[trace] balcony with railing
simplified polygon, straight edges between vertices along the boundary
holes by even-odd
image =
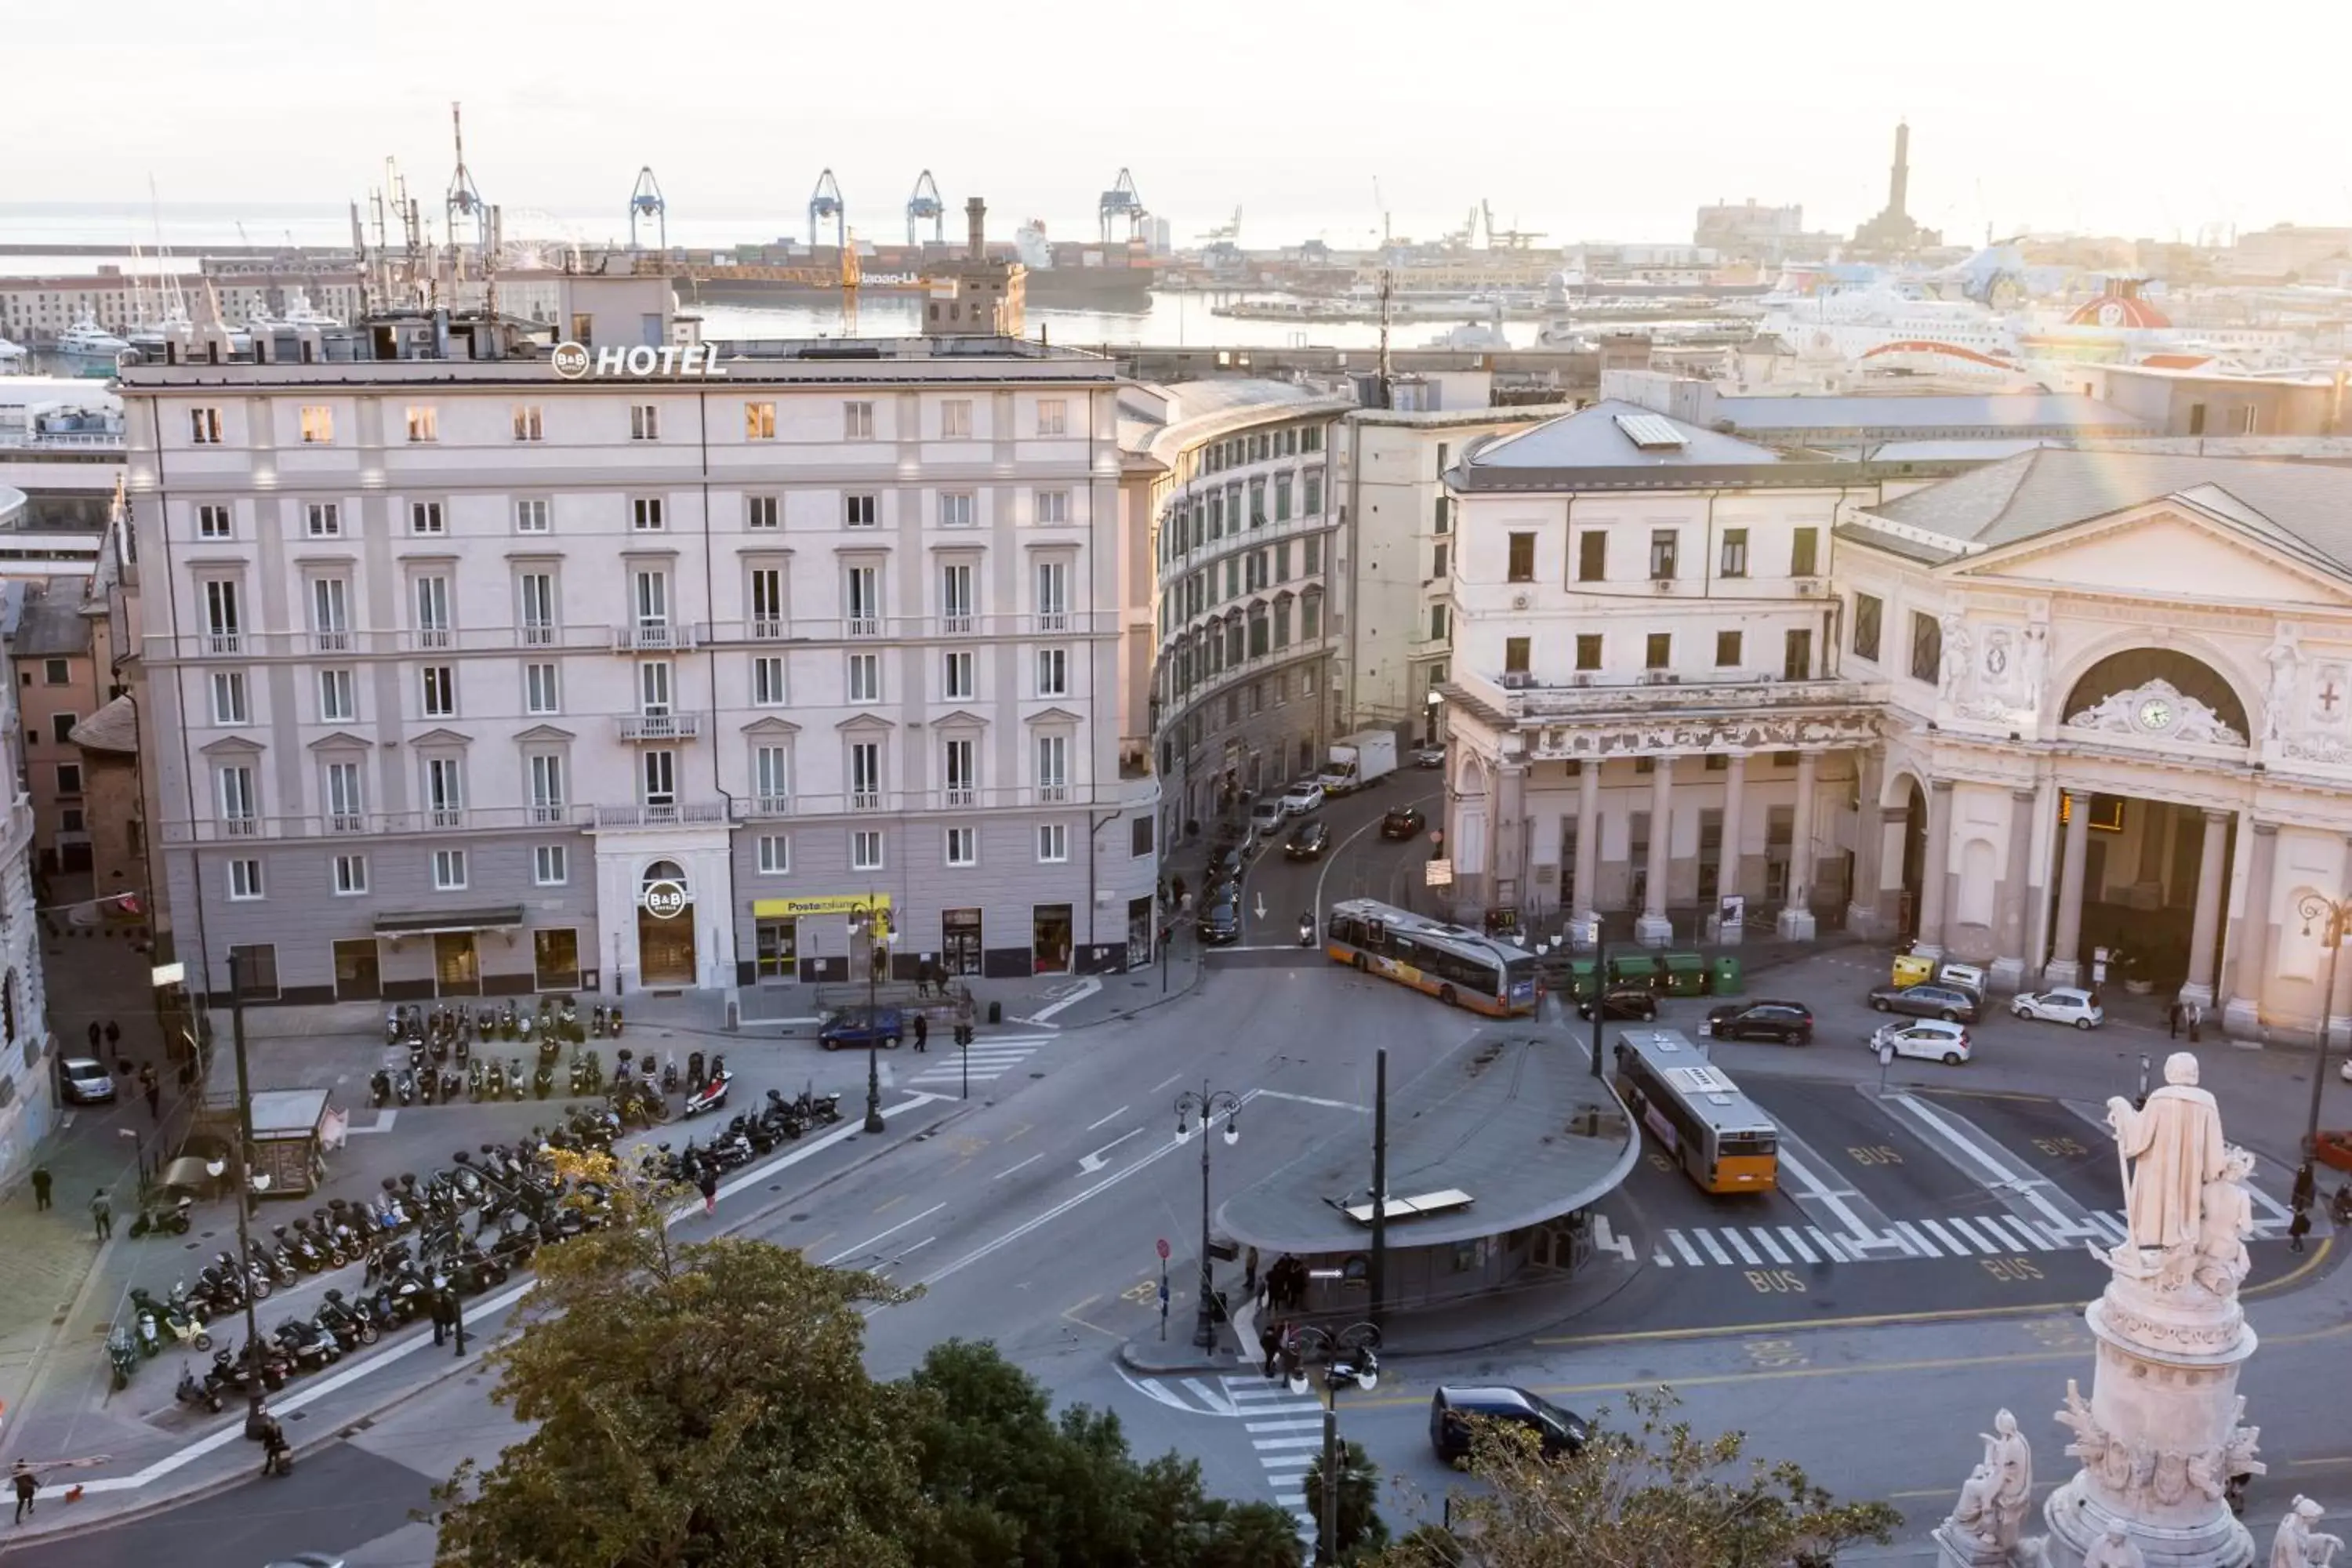
[[[951,807],[969,807],[977,805],[979,790],[970,784],[949,784],[944,793],[947,805]]]
[[[721,801],[642,803],[593,806],[589,826],[593,830],[698,826],[725,824],[729,819],[728,803]]]
[[[1247,527],[1231,530],[1217,539],[1202,541],[1182,553],[1166,557],[1158,563],[1158,578],[1162,587],[1234,552],[1244,551],[1332,528],[1338,520],[1332,511],[1327,509],[1310,512],[1298,512],[1288,518],[1276,521],[1261,520]],[[1173,522],[1164,518],[1160,525],[1163,539]]]
[[[625,742],[669,742],[696,740],[701,733],[701,716],[698,711],[663,714],[644,713],[621,715],[617,720],[620,739]]]
[[[1875,706],[1886,700],[1886,684],[1835,679],[1788,679],[1768,673],[1646,670],[1638,672],[1505,673],[1492,676],[1465,671],[1444,689],[1449,700],[1471,702],[1503,722],[1541,722],[1590,718],[1717,715]]]
[[[615,646],[605,627],[565,627],[540,622],[515,626],[356,630],[342,626],[282,631],[252,631],[223,627],[177,637],[155,636],[145,639],[150,657],[161,660],[228,658],[248,659],[509,651],[522,648],[594,652]]]
[[[617,652],[692,652],[698,645],[695,626],[682,623],[638,622],[612,628],[612,648]]]
[[[934,639],[973,640],[978,639],[1108,635],[1121,630],[1120,611],[1049,611],[1034,614],[958,614],[936,616],[764,618],[699,623],[691,632],[700,645],[722,647],[779,642],[800,644],[877,640],[903,642]]]
[[[732,799],[733,820],[743,822],[788,817],[803,821],[815,818],[865,816],[874,814],[1030,810],[1041,805],[1060,805],[1129,799],[1134,786],[1123,786],[1116,796],[1101,789],[1068,784],[987,786],[945,786],[929,790],[794,794],[791,795],[743,795]],[[1147,776],[1142,791],[1147,797],[1153,787]]]
[[[435,806],[400,811],[331,812],[314,815],[241,816],[196,820],[165,820],[162,831],[166,844],[196,844],[453,833],[477,833],[585,826],[589,816],[583,807],[564,805],[520,806]]]

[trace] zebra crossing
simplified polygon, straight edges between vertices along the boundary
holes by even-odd
[[[992,1081],[1019,1068],[1034,1052],[1055,1037],[1046,1036],[976,1037],[974,1045],[961,1051],[953,1046],[950,1031],[934,1028],[931,1039],[932,1048],[919,1059],[926,1065],[902,1080],[908,1087],[960,1086],[964,1080],[968,1058],[970,1080],[975,1084]]]
[[[1223,1376],[1223,1394],[1242,1421],[1255,1454],[1272,1488],[1275,1502],[1296,1517],[1302,1533],[1311,1537],[1315,1528],[1314,1510],[1305,1494],[1306,1471],[1321,1455],[1323,1417],[1321,1402],[1313,1394],[1293,1394],[1286,1383],[1247,1374]]]
[[[1815,1226],[1769,1224],[1666,1228],[1660,1232],[1650,1260],[1657,1267],[1757,1267],[1852,1263],[2080,1250],[2086,1241],[2105,1247],[2122,1244],[2128,1237],[2125,1211],[2087,1211],[2080,1223],[2039,1219],[2010,1214],[1986,1214],[1889,1220],[1883,1231],[1832,1234]],[[2277,1239],[2284,1235],[2290,1212],[2259,1191],[2256,1202],[2267,1211],[2255,1220],[2254,1239]]]

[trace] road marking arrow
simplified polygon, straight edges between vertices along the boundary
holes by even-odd
[[[1079,1163],[1081,1173],[1091,1174],[1106,1168],[1108,1162],[1102,1157],[1106,1152],[1141,1133],[1144,1129],[1138,1127],[1082,1157]]]
[[[1262,921],[1266,917],[1267,911],[1263,892],[1261,891],[1256,895],[1255,910],[1255,917]]]

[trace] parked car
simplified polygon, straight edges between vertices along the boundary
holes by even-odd
[[[1811,1042],[1815,1020],[1808,1008],[1797,1003],[1759,998],[1747,1003],[1724,1005],[1710,1009],[1706,1016],[1706,1032],[1715,1037],[1730,1040],[1757,1039],[1785,1045],[1806,1045]]]
[[[90,1104],[110,1102],[115,1100],[117,1092],[115,1082],[102,1063],[93,1058],[76,1057],[62,1059],[59,1067],[63,1099],[69,1103]]]
[[[1959,1065],[1970,1058],[1970,1038],[1964,1026],[1936,1018],[1906,1024],[1891,1023],[1882,1026],[1870,1039],[1870,1048],[1876,1053],[1891,1049],[1895,1055],[1938,1060],[1948,1065]]]
[[[1227,847],[1213,856],[1208,866],[1207,881],[1212,888],[1238,881],[1246,867],[1247,852],[1245,847],[1235,845]]]
[[[828,1052],[844,1048],[865,1048],[877,1045],[887,1049],[899,1047],[904,1024],[900,1010],[893,1006],[869,1007],[862,1005],[839,1008],[827,1016],[820,1026],[819,1042]]]
[[[1445,748],[1441,745],[1429,745],[1414,749],[1410,755],[1414,767],[1425,769],[1438,769],[1444,766],[1446,754]]]
[[[1242,934],[1242,910],[1238,889],[1229,886],[1216,890],[1202,910],[1195,925],[1199,941],[1213,945],[1227,945],[1238,942]]]
[[[2058,988],[2038,993],[2021,993],[2014,997],[2011,1009],[2017,1017],[2068,1024],[2084,1030],[2098,1027],[2104,1023],[2104,1009],[2088,991],[2074,988]]]
[[[1977,1022],[1980,1001],[1973,994],[1957,987],[1930,984],[1904,986],[1887,985],[1875,988],[1869,994],[1870,1005],[1878,1011],[1938,1018],[1947,1022]]]
[[[1426,815],[1417,807],[1406,806],[1389,810],[1384,814],[1380,830],[1382,839],[1403,840],[1412,838],[1422,832],[1426,824]]]
[[[1271,795],[1260,799],[1253,805],[1250,817],[1250,825],[1253,834],[1259,837],[1270,837],[1279,829],[1286,814],[1282,798]]]
[[[1281,811],[1289,816],[1302,816],[1319,807],[1325,803],[1325,793],[1320,784],[1312,777],[1293,782],[1279,802]]]
[[[1452,1466],[1468,1456],[1472,1444],[1472,1419],[1481,1417],[1524,1426],[1534,1432],[1545,1457],[1576,1453],[1585,1443],[1590,1429],[1583,1418],[1523,1388],[1508,1385],[1441,1385],[1433,1392],[1431,1404],[1430,1434],[1433,1452],[1440,1460]]]
[[[1612,984],[1600,999],[1606,1020],[1654,1022],[1657,1015],[1656,994],[1646,986],[1630,984]],[[1594,999],[1588,997],[1579,1002],[1577,1010],[1580,1018],[1591,1019],[1593,1016]]]
[[[1284,851],[1286,858],[1295,860],[1308,860],[1320,858],[1329,846],[1332,834],[1328,824],[1319,820],[1302,824],[1293,831],[1286,844]]]

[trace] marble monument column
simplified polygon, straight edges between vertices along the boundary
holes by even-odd
[[[2226,854],[2231,813],[2208,808],[2202,812],[2203,833],[2186,982],[2179,994],[2182,1004],[2194,1003],[2210,1010],[2213,1007],[2215,961],[2227,868]]]
[[[1937,959],[1943,956],[1944,928],[1950,861],[1950,826],[1953,804],[1953,783],[1948,780],[1937,780],[1928,788],[1928,812],[1923,853],[1916,939],[1912,952],[1924,958]]]
[[[1778,934],[1785,940],[1811,940],[1815,934],[1815,918],[1810,906],[1817,859],[1813,845],[1819,753],[1802,750],[1799,754],[1786,903],[1777,916]]]
[[[1577,851],[1572,875],[1570,939],[1572,947],[1590,947],[1598,941],[1600,921],[1596,901],[1597,873],[1601,858],[1600,761],[1585,759],[1579,768],[1579,796],[1577,811]]]
[[[1672,926],[1666,915],[1667,884],[1672,823],[1672,792],[1675,758],[1671,754],[1654,757],[1643,909],[1636,925],[1636,942],[1646,947],[1663,947],[1672,940]]]
[[[2084,900],[2092,797],[2088,793],[2066,792],[2066,818],[2059,902],[2051,960],[2044,972],[2044,984],[2053,987],[2078,985],[2084,972],[2080,955],[2082,917]]]

